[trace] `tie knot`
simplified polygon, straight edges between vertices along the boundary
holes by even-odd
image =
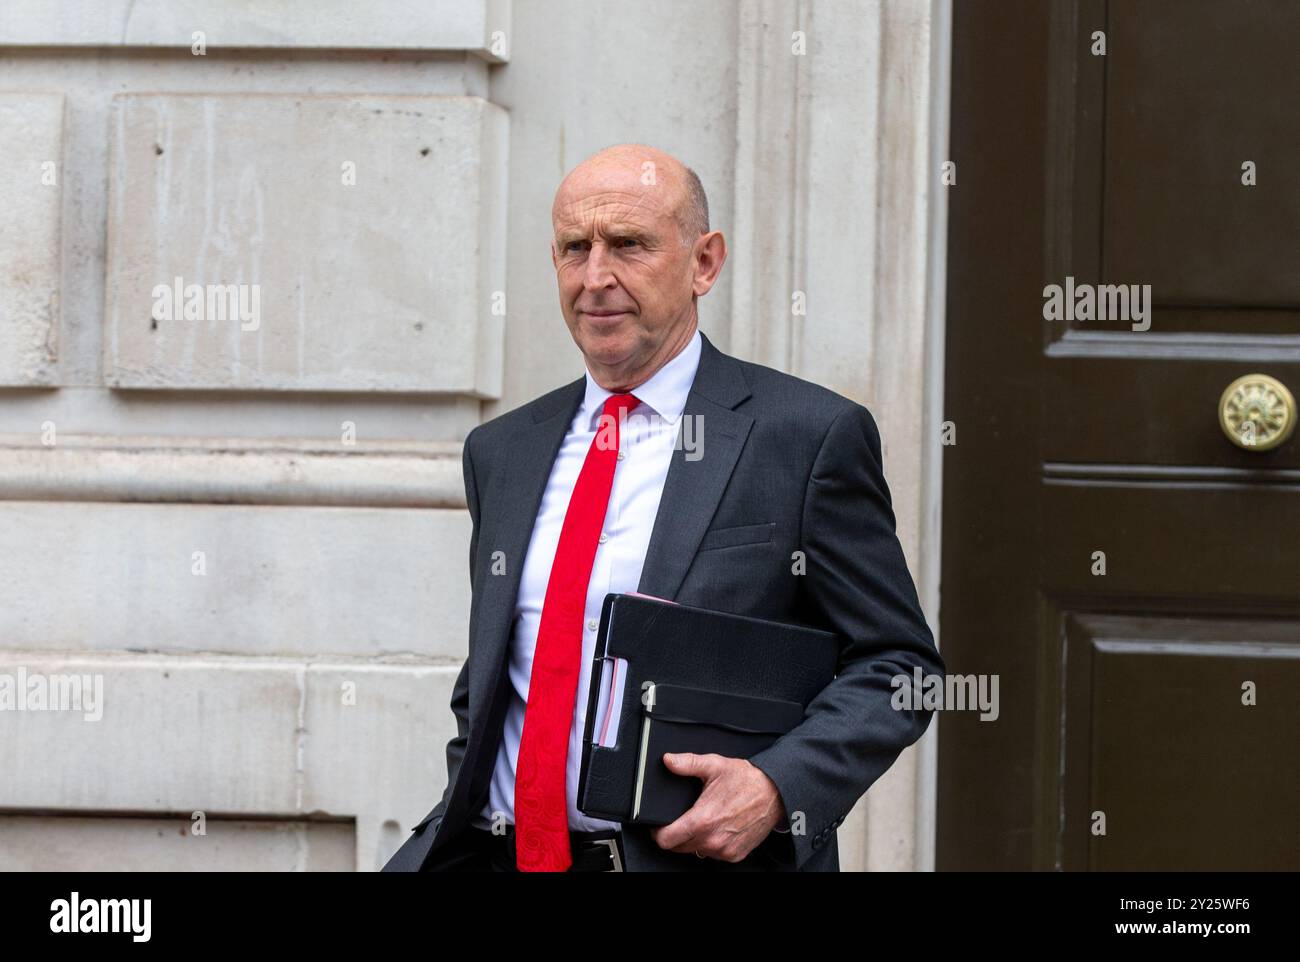
[[[611,395],[604,404],[602,414],[614,417],[617,421],[621,419],[624,413],[639,404],[639,399],[630,393]]]

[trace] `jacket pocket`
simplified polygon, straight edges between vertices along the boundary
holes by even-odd
[[[701,551],[752,544],[770,542],[775,528],[775,522],[760,523],[710,529],[703,537],[697,550]]]

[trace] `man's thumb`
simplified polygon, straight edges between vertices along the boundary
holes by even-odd
[[[687,773],[693,766],[694,756],[688,753],[665,753],[664,758],[665,764],[672,770],[676,772]]]
[[[700,755],[691,753],[665,753],[664,758],[666,766],[674,773],[702,778],[707,776],[706,766],[703,759]]]

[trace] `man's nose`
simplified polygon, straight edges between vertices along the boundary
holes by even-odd
[[[614,286],[615,280],[610,261],[610,255],[605,245],[600,243],[593,243],[587,257],[584,284],[587,290],[596,290]]]

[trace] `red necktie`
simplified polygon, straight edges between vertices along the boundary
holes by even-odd
[[[520,871],[566,871],[572,864],[566,800],[567,753],[579,674],[587,590],[616,468],[620,424],[626,411],[639,403],[633,394],[616,394],[606,399],[594,438],[576,482],[566,512],[544,600],[535,649],[515,777],[515,817],[517,866]]]

